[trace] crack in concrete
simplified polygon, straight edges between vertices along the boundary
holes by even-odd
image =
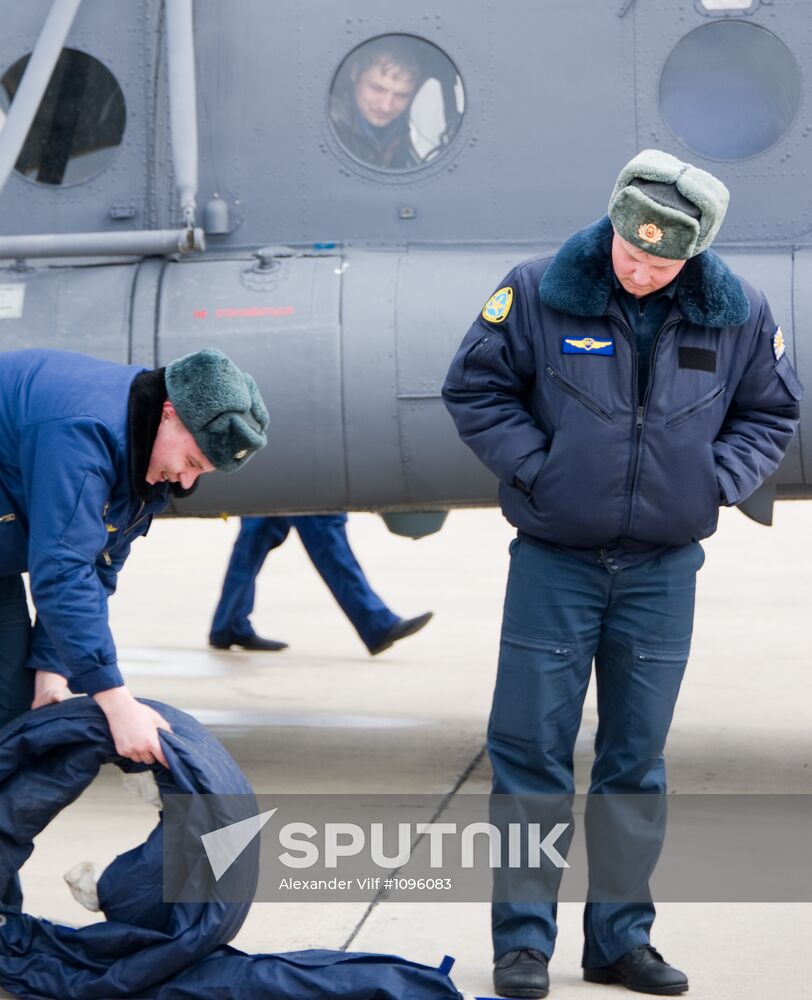
[[[429,822],[434,824],[446,810],[454,797],[471,776],[484,758],[486,751],[486,745],[484,744],[457,779],[454,785],[442,799]],[[377,906],[386,896],[386,890],[380,889],[372,900],[345,942],[341,945],[339,950],[346,951],[354,941]],[[428,834],[420,834],[412,845],[412,853],[420,842]],[[398,868],[388,874],[394,878],[402,869]]]

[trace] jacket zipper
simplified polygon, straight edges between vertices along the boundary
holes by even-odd
[[[603,408],[590,396],[585,393],[574,385],[553,369],[550,365],[546,365],[545,369],[547,376],[565,392],[575,398],[603,420],[607,422],[612,422],[612,417],[610,413]]]
[[[125,536],[129,534],[144,520],[145,516],[144,511],[147,505],[145,500],[141,500],[138,510],[134,518],[127,527],[124,532]]]
[[[631,526],[634,497],[638,478],[642,437],[644,429],[644,419],[655,371],[657,351],[663,335],[668,331],[679,324],[680,318],[678,317],[663,325],[657,334],[652,345],[651,362],[649,368],[649,378],[642,404],[637,403],[635,410],[633,435],[634,433],[635,450],[630,469],[628,496],[628,508],[624,531],[621,537],[628,537]],[[631,347],[633,372],[632,385],[633,399],[636,404],[639,399],[639,372],[636,340],[632,331],[621,319],[611,314],[607,317],[618,326]]]
[[[0,523],[12,522],[16,520],[16,514],[12,513],[0,516]]]
[[[148,516],[144,512],[147,505],[145,500],[139,501],[139,507],[134,518],[127,527],[123,533],[124,537],[129,534]],[[107,566],[112,566],[112,559],[107,548],[101,554]],[[106,516],[110,506],[109,502],[105,505],[103,513]],[[108,525],[108,533],[111,527]]]
[[[635,454],[629,464],[628,486],[627,491],[629,498],[629,510],[626,520],[627,529],[631,519],[631,510],[632,486],[636,476],[637,460],[637,452],[639,448],[639,439],[642,432],[643,422],[643,406],[635,405],[632,431],[633,439],[635,443]],[[639,398],[638,383],[638,366],[637,347],[633,332],[621,319],[608,313],[607,318],[619,328],[624,338],[629,343],[632,362],[632,398],[636,403]],[[621,533],[620,537],[625,537]]]
[[[679,324],[681,319],[677,318],[662,326],[653,341],[649,371],[648,382],[642,404],[637,406],[636,433],[636,445],[629,499],[627,520],[623,537],[629,537],[631,526],[634,499],[638,481],[644,420],[654,378],[658,349],[664,334]],[[637,352],[635,343],[635,377],[634,382],[635,400],[639,399]]]

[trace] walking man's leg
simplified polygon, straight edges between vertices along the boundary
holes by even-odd
[[[213,618],[209,639],[210,644],[216,648],[228,649],[232,643],[250,648],[279,649],[284,648],[286,644],[257,637],[249,618],[254,606],[256,579],[269,552],[283,543],[290,529],[289,519],[282,517],[244,517],[233,549],[223,583],[221,595]],[[262,642],[265,646],[256,646],[255,640]]]
[[[430,614],[405,621],[390,610],[370,585],[350,546],[346,532],[347,514],[312,515],[292,518],[312,562],[371,654],[380,652],[394,641],[416,631],[430,619]],[[408,630],[404,625],[417,626]]]

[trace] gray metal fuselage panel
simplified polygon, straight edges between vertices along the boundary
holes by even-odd
[[[255,374],[272,413],[270,444],[239,477],[206,477],[195,496],[178,507],[185,513],[304,511],[362,508],[408,509],[494,502],[496,482],[460,442],[438,395],[448,362],[469,325],[511,264],[549,251],[603,213],[618,168],[638,149],[656,145],[719,174],[732,191],[731,205],[717,248],[730,264],[767,294],[802,381],[812,379],[812,339],[804,333],[812,311],[812,190],[805,169],[812,126],[812,102],[805,99],[783,138],[756,156],[716,163],[689,151],[664,119],[658,90],[664,63],[682,39],[713,21],[686,0],[645,0],[620,13],[620,1],[450,0],[436,7],[388,7],[375,0],[355,0],[350,11],[314,0],[285,5],[259,0],[194,4],[200,144],[199,214],[210,199],[226,201],[229,232],[209,234],[207,255],[187,260],[159,259],[41,264],[3,268],[0,283],[26,286],[21,314],[0,318],[0,347],[55,346],[152,366],[208,344],[220,347]],[[124,93],[127,115],[124,140],[105,168],[85,183],[53,188],[13,174],[0,196],[0,234],[168,229],[179,224],[170,151],[165,33],[160,0],[85,0],[67,42],[105,63]],[[376,36],[395,33],[425,38],[452,60],[464,87],[465,106],[458,132],[436,158],[418,169],[390,172],[359,163],[339,144],[327,120],[328,95],[336,70],[352,49]],[[752,13],[732,18],[770,31],[790,49],[804,80],[812,79],[812,22],[803,3],[758,4]],[[31,0],[10,13],[0,41],[0,75],[32,49],[51,0]],[[806,403],[799,432],[776,480],[801,492],[812,467],[812,409]],[[262,245],[287,243],[296,249],[263,271],[250,254]]]

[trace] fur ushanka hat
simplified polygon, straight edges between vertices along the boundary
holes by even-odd
[[[639,153],[621,170],[610,199],[608,213],[615,230],[622,238],[639,249],[656,256],[673,260],[686,260],[708,249],[723,221],[729,201],[729,193],[725,185],[710,173],[681,161],[674,156],[660,150],[648,149]]]
[[[269,416],[254,379],[220,351],[212,348],[206,348],[173,361],[166,367],[165,378],[168,397],[185,427],[190,431],[201,450],[218,471],[230,472],[242,467],[253,455],[268,443],[265,433]]]

